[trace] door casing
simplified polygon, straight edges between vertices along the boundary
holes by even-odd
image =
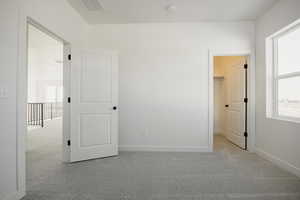
[[[210,151],[213,151],[213,144],[214,122],[214,83],[213,79],[214,73],[214,56],[244,56],[248,58],[248,72],[247,76],[248,82],[248,111],[247,115],[248,121],[248,151],[253,152],[255,151],[255,57],[253,53],[251,53],[255,51],[251,49],[235,49],[237,50],[230,49],[225,50],[209,50],[208,56],[209,60],[208,79],[208,102],[209,106],[208,117],[208,126],[209,142],[208,140]]]
[[[19,30],[19,62],[17,75],[18,79],[17,88],[17,152],[17,192],[16,196],[21,199],[26,193],[26,169],[25,165],[26,155],[26,145],[27,125],[26,116],[27,108],[28,82],[27,84],[28,76],[28,26],[29,24],[33,26],[46,34],[51,37],[63,43],[63,86],[64,90],[63,103],[63,122],[62,135],[63,133],[62,142],[62,160],[65,162],[69,162],[70,158],[70,151],[68,146],[64,144],[69,140],[70,134],[70,106],[67,102],[67,99],[70,94],[70,74],[71,62],[68,58],[68,55],[71,54],[71,44],[39,23],[35,20],[30,17],[26,16],[22,16],[20,25]]]
[[[63,114],[62,121],[63,119],[62,130],[62,160],[65,162],[69,162],[70,158],[70,152],[69,148],[66,144],[70,137],[70,105],[67,100],[70,95],[70,74],[71,60],[68,59],[68,55],[72,54],[71,53],[71,45],[63,39],[33,19],[28,17],[27,20],[27,28],[26,39],[27,43],[26,48],[26,55],[28,58],[28,25],[34,26],[36,28],[45,34],[62,43],[63,45]],[[26,61],[26,82],[28,78],[28,61]],[[28,92],[28,87],[26,83],[26,99]],[[26,131],[25,129],[26,133],[27,135],[27,129]]]

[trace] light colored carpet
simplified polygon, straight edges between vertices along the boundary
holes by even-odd
[[[93,160],[71,164],[65,164],[61,162],[61,147],[59,142],[52,142],[27,152],[27,196],[22,200],[296,200],[300,199],[300,179],[278,168],[269,162],[254,154],[243,151],[228,142],[222,137],[216,136],[215,141],[215,153],[184,153],[150,152],[121,152],[119,156],[109,158]]]

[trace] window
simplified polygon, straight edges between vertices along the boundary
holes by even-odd
[[[271,38],[272,48],[272,54],[271,65],[272,69],[266,72],[271,72],[271,83],[269,85],[272,91],[271,90],[271,95],[272,101],[266,102],[271,104],[271,111],[272,117],[296,121],[300,121],[300,26],[298,25],[281,32]]]

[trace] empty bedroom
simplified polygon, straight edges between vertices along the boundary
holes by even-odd
[[[253,200],[300,200],[300,195],[300,82],[300,1],[296,0],[154,0],[0,0],[0,187],[0,200],[188,200],[192,199]]]

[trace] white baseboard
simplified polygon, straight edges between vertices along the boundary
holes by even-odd
[[[19,200],[25,196],[25,192],[23,191],[15,191],[17,192],[4,198],[4,200]]]
[[[180,146],[176,147],[172,146],[160,146],[142,145],[120,145],[119,148],[120,151],[142,151],[161,152],[211,152],[210,148],[208,147],[188,146],[190,147],[184,146]]]
[[[300,168],[297,167],[285,161],[262,150],[263,149],[256,148],[255,152],[260,156],[273,163],[279,167],[299,177],[300,177]]]

